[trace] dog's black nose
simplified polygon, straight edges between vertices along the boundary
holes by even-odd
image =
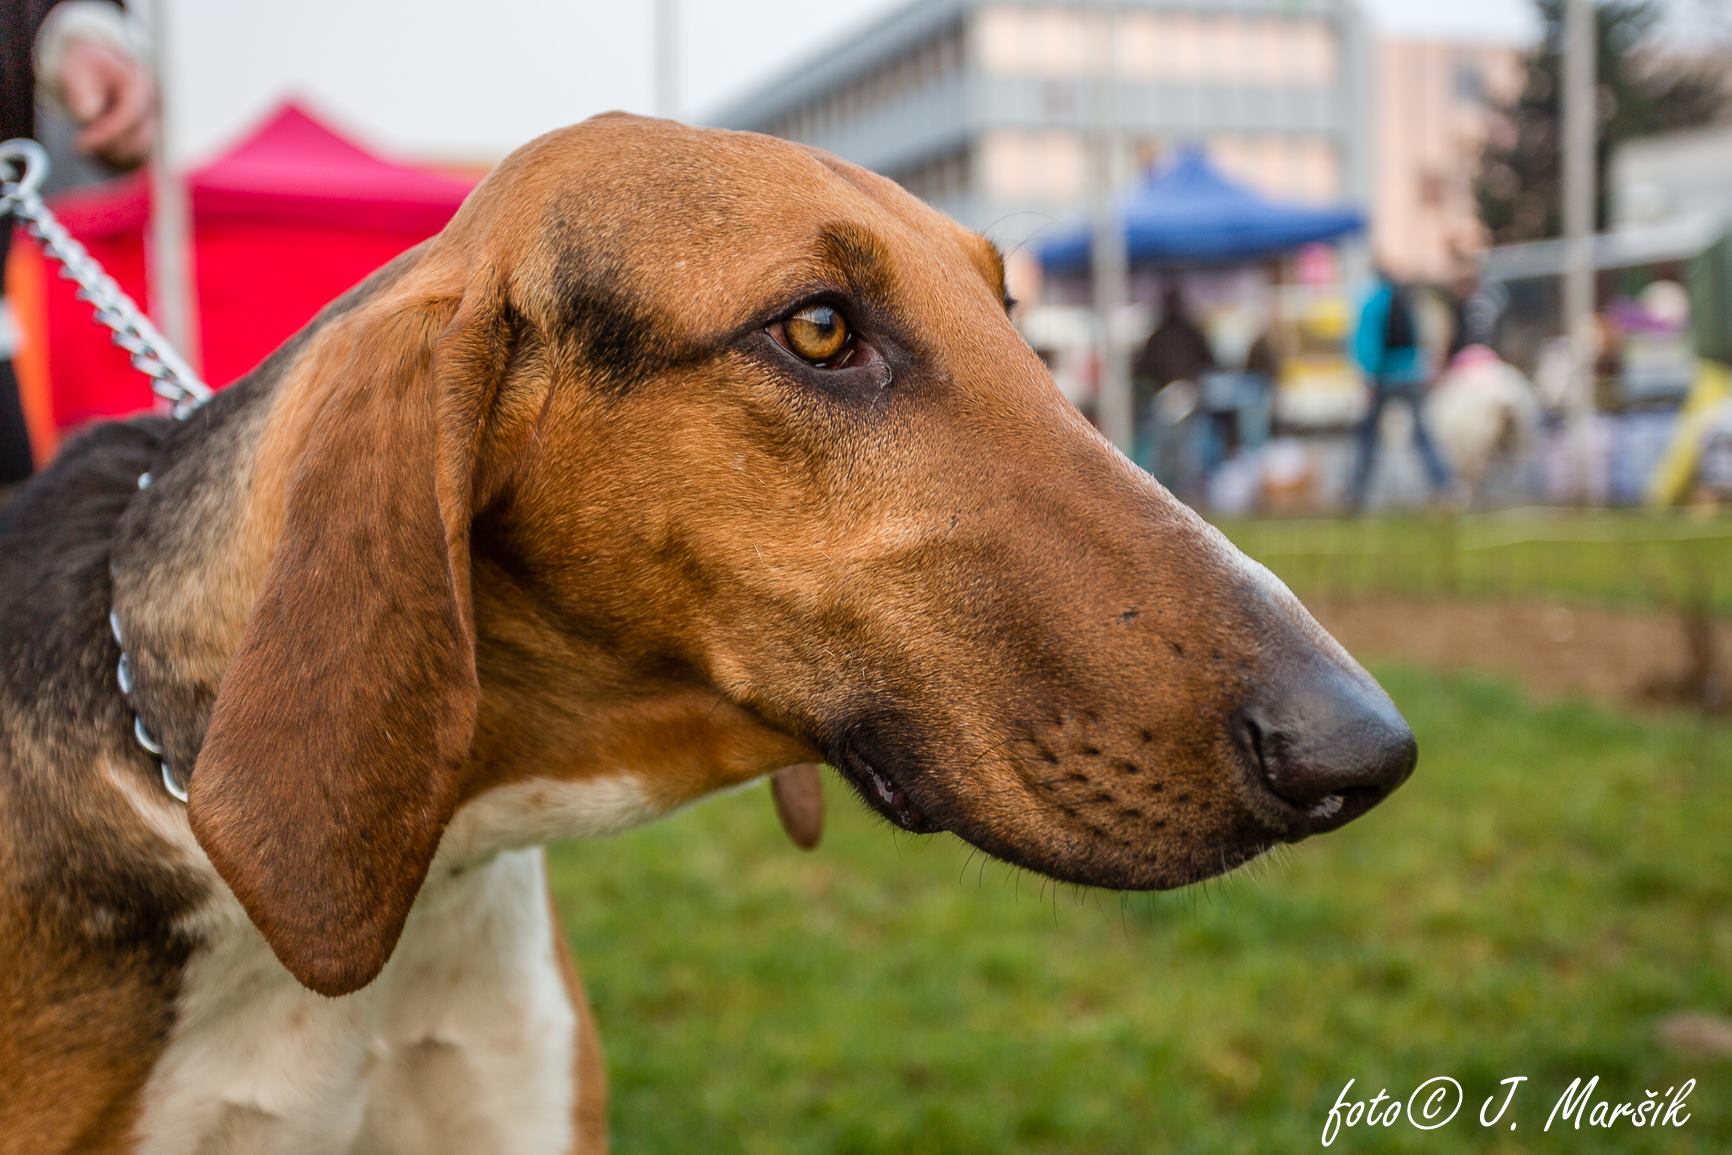
[[[1417,744],[1411,730],[1386,694],[1363,674],[1319,661],[1285,678],[1252,701],[1243,714],[1245,738],[1267,788],[1282,801],[1302,812],[1306,833],[1336,829],[1377,805],[1410,776],[1417,760]]]

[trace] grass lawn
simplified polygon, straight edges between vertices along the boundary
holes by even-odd
[[[1451,520],[1409,516],[1350,519],[1243,519],[1222,521],[1221,528],[1244,550],[1265,563],[1303,596],[1415,595],[1552,597],[1630,606],[1667,607],[1677,601],[1708,597],[1719,614],[1732,614],[1732,518],[1685,514],[1609,511],[1513,510]]]
[[[1635,720],[1581,704],[1531,706],[1501,683],[1386,669],[1383,678],[1421,737],[1418,776],[1367,820],[1200,890],[1131,898],[1059,889],[980,858],[952,839],[896,836],[829,780],[831,823],[822,849],[803,856],[780,837],[765,787],[712,801],[642,832],[550,850],[555,891],[597,1008],[610,1067],[616,1148],[623,1152],[1280,1152],[1317,1150],[1323,1118],[1349,1076],[1366,1095],[1385,1085],[1402,1097],[1429,1076],[1450,1073],[1467,1087],[1468,1103],[1445,1129],[1345,1132],[1331,1151],[1724,1151],[1732,1147],[1732,1060],[1675,1055],[1656,1042],[1655,1021],[1679,1009],[1732,1013],[1732,729],[1683,718]],[[1696,1077],[1691,1121],[1682,1131],[1539,1132],[1572,1077],[1596,1075],[1618,1101]],[[1530,1076],[1515,1109],[1519,1131],[1480,1129],[1477,1106],[1508,1075]]]

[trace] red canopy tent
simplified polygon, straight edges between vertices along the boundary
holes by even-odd
[[[294,103],[283,105],[237,146],[190,174],[194,272],[200,346],[194,363],[213,386],[226,384],[250,369],[333,298],[399,253],[436,232],[448,221],[472,185],[466,180],[386,161],[338,135]],[[30,301],[21,302],[27,338],[34,330],[46,351],[47,393],[54,428],[63,429],[97,417],[134,412],[153,403],[147,383],[91,322],[88,307],[75,299],[69,282],[27,271],[20,283],[41,288],[33,319]],[[53,204],[61,219],[135,299],[148,306],[145,246],[150,204],[147,181],[138,176],[64,196]]]

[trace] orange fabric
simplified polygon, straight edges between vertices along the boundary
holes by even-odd
[[[13,362],[34,458],[39,467],[50,460],[58,449],[59,432],[53,413],[48,355],[46,304],[44,286],[45,270],[40,252],[34,245],[18,243],[11,246],[4,277],[7,294],[19,331],[19,341]]]

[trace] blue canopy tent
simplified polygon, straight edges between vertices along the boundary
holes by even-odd
[[[1201,149],[1191,148],[1181,152],[1171,165],[1154,173],[1115,207],[1123,221],[1129,261],[1135,264],[1226,264],[1275,256],[1313,242],[1336,239],[1364,229],[1364,214],[1349,205],[1316,206],[1272,200],[1220,174]],[[1092,230],[1087,222],[1068,227],[1039,246],[1039,257],[1047,272],[1061,274],[1086,270],[1090,261]]]

